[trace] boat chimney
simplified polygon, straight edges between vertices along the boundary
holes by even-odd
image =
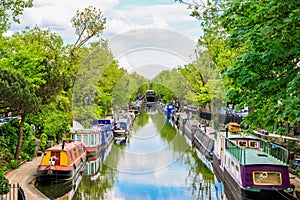
[[[228,139],[228,125],[226,128],[226,136]]]
[[[62,147],[63,150],[65,145],[65,140],[63,140]]]

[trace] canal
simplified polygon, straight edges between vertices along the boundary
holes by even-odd
[[[160,113],[155,113],[141,112],[136,119],[127,144],[123,145],[112,144],[102,151],[98,157],[89,161],[86,166],[85,172],[72,181],[69,185],[63,185],[47,186],[47,188],[40,188],[48,196],[53,199],[66,197],[79,200],[86,199],[94,200],[95,199],[120,199],[124,200],[141,199],[145,200],[168,199],[193,199],[207,199],[212,200],[220,198],[215,186],[215,178],[213,174],[198,158],[195,150],[190,147],[186,141],[186,139],[167,123],[164,115]]]

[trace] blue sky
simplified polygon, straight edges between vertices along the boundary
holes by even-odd
[[[53,30],[60,34],[66,42],[70,43],[74,42],[75,38],[74,30],[71,26],[70,20],[75,14],[76,10],[82,10],[87,6],[92,5],[101,10],[107,19],[107,25],[103,36],[108,38],[120,33],[136,29],[147,28],[161,28],[176,31],[196,41],[201,33],[200,24],[198,20],[190,16],[191,10],[188,10],[186,5],[178,3],[173,0],[58,0],[34,0],[34,7],[25,10],[24,14],[21,18],[21,25],[13,24],[11,31],[14,32],[19,30],[27,26],[32,27],[36,25],[42,28]]]
[[[82,10],[91,5],[101,10],[103,14],[107,19],[106,27],[103,33],[103,37],[109,40],[113,38],[114,44],[118,43],[118,48],[122,45],[122,49],[125,49],[120,57],[120,54],[115,55],[118,59],[120,66],[126,69],[130,68],[133,71],[142,71],[146,73],[148,78],[152,78],[162,70],[185,64],[194,53],[195,47],[197,40],[201,34],[200,22],[196,19],[190,16],[191,10],[188,10],[186,5],[174,1],[176,0],[34,0],[34,4],[33,8],[26,9],[20,19],[22,24],[13,24],[10,31],[7,33],[8,35],[20,30],[27,26],[32,27],[37,26],[43,29],[49,29],[60,34],[66,43],[74,43],[77,39],[70,21],[75,14],[77,10]],[[135,47],[134,51],[125,45],[127,41],[131,41],[131,47]],[[149,43],[148,38],[152,37],[151,46],[145,47],[144,43]],[[132,33],[136,30],[140,30],[135,34],[129,35],[126,33]],[[150,33],[153,32],[157,33],[154,38]],[[167,51],[169,54],[162,57],[156,56],[166,54]],[[184,48],[184,55],[180,55],[183,51],[179,50]],[[150,62],[144,59],[144,58],[151,58]],[[160,66],[154,70],[153,66]],[[141,48],[147,49],[147,51],[142,50]],[[120,49],[112,49],[114,51]]]

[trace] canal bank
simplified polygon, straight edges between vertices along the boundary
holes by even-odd
[[[49,198],[47,197],[36,188],[35,188],[34,184],[36,176],[36,172],[37,168],[41,161],[42,157],[40,155],[39,157],[35,157],[32,161],[26,162],[21,165],[20,168],[9,171],[9,172],[5,173],[5,177],[9,180],[10,184],[19,184],[22,189],[23,189],[25,196],[26,200],[48,200]]]

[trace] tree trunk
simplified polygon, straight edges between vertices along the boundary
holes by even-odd
[[[15,160],[18,161],[20,154],[22,145],[23,133],[23,128],[25,120],[26,115],[21,115],[21,121],[19,125],[19,134],[18,143],[15,155]]]

